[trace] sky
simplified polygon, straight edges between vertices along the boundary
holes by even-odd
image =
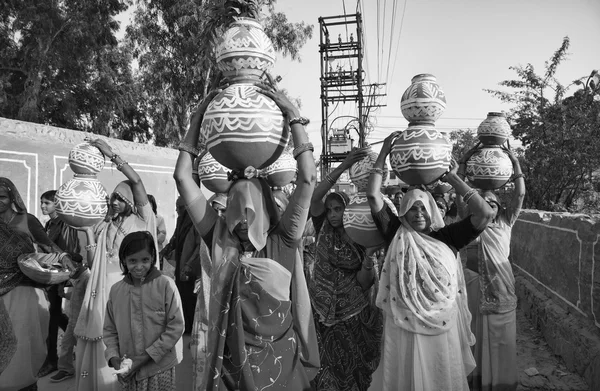
[[[560,46],[564,37],[569,36],[571,44],[568,57],[558,69],[557,78],[566,85],[600,67],[600,0],[396,0],[393,20],[394,0],[361,0],[366,52],[363,67],[367,70],[366,83],[386,83],[386,97],[378,102],[387,105],[370,114],[376,126],[366,141],[373,143],[380,141],[393,131],[406,129],[407,123],[400,112],[400,98],[414,76],[423,72],[435,75],[446,96],[447,104],[446,110],[436,124],[439,129],[447,131],[460,128],[476,128],[489,111],[505,111],[511,109],[483,89],[499,89],[499,81],[516,78],[516,73],[508,67],[531,63],[539,73],[543,73],[545,63]],[[283,77],[279,85],[302,102],[301,113],[312,121],[306,128],[315,147],[315,156],[319,155],[322,147],[320,132],[321,125],[319,29],[318,18],[356,13],[357,0],[279,0],[276,9],[285,13],[289,21],[298,22],[303,21],[314,26],[313,35],[300,52],[301,62],[279,57],[271,73]],[[355,105],[342,105],[330,111],[330,120],[342,115],[357,115]],[[118,18],[125,28],[130,10]],[[344,127],[343,118],[332,123],[334,127]]]
[[[558,69],[557,78],[564,84],[570,84],[574,80],[600,68],[600,0],[397,0],[396,12],[390,56],[389,38],[392,34],[392,15],[393,0],[362,0],[366,55],[364,67],[368,70],[367,79],[369,83],[387,83],[387,97],[381,101],[387,105],[372,114],[377,125],[367,140],[372,143],[382,140],[392,131],[406,129],[407,123],[400,112],[400,98],[414,76],[421,73],[432,73],[446,94],[447,108],[436,124],[439,129],[476,128],[490,111],[507,111],[510,107],[482,89],[499,89],[499,81],[516,78],[516,73],[508,67],[531,63],[539,73],[543,73],[544,64],[560,46],[564,37],[569,36],[571,44],[568,57]],[[316,152],[321,150],[320,132],[321,118],[320,84],[319,17],[344,15],[344,5],[348,14],[356,12],[357,2],[348,0],[278,0],[277,10],[285,12],[291,22],[306,21],[314,26],[313,37],[302,49],[300,63],[281,57],[277,61],[272,73],[282,76],[281,86],[287,89],[290,95],[301,99],[303,115],[311,119],[308,130]],[[351,113],[351,107],[340,108],[330,118]]]

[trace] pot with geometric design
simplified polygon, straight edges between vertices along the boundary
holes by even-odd
[[[297,163],[293,156],[293,150],[288,148],[281,155],[273,164],[262,170],[262,174],[265,178],[268,184],[272,187],[283,187],[289,184],[295,179],[297,171]]]
[[[510,179],[513,173],[513,165],[507,153],[498,146],[485,146],[476,151],[466,163],[466,175],[469,181],[476,187],[485,190],[493,190],[503,187]]]
[[[374,222],[368,200],[365,192],[357,192],[350,200],[344,211],[343,218],[343,225],[346,233],[353,241],[365,247],[374,247],[382,245],[385,241]],[[392,212],[397,215],[395,207],[386,195],[381,195],[382,198],[389,207]]]
[[[227,169],[213,158],[210,152],[206,152],[198,163],[197,169],[199,178],[202,184],[209,190],[214,193],[227,193],[232,183],[228,178]]]
[[[96,176],[103,168],[105,164],[104,156],[99,149],[87,143],[83,143],[75,146],[69,153],[69,166],[75,174],[73,178],[65,183],[58,189],[55,197],[56,209],[62,220],[69,225],[76,228],[92,226],[104,219],[107,212],[107,203],[108,195],[103,185],[97,180]]]
[[[368,182],[371,171],[376,160],[377,160],[378,154],[369,148],[366,156],[362,159],[351,166],[349,172],[350,179],[355,186],[356,184],[358,192],[363,192],[367,190]],[[382,186],[385,186],[388,176],[389,171],[386,163],[384,165],[382,180]]]
[[[500,112],[489,112],[486,119],[479,125],[477,132],[478,139],[482,144],[487,146],[492,145],[502,145],[507,140],[511,133],[511,129],[504,114]]]
[[[433,125],[437,119],[441,116],[445,109],[446,105],[446,99],[443,91],[437,83],[436,76],[429,74],[420,74],[413,77],[411,81],[411,85],[405,90],[401,99],[401,110],[404,117],[408,120],[410,124],[418,125],[422,124]]]
[[[428,185],[440,178],[448,169],[450,165],[452,147],[448,140],[432,126],[409,126],[406,130],[399,135],[393,143],[389,157],[391,166],[394,171],[401,180],[410,185]]]

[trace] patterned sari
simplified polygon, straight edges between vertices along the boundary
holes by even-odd
[[[323,216],[313,217],[317,229],[322,225],[317,237],[317,247],[313,281],[310,285],[310,291],[314,313],[320,352],[321,368],[313,382],[318,390],[367,390],[371,382],[373,372],[377,369],[380,357],[383,328],[382,311],[375,306],[374,300],[376,296],[377,283],[364,293],[355,276],[362,266],[362,262],[366,255],[363,247],[355,243],[344,233],[338,233]]]

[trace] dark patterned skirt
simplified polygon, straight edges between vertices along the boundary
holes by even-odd
[[[358,314],[345,321],[340,322],[331,326],[327,326],[319,322],[318,316],[314,315],[320,354],[321,367],[313,383],[317,390],[335,391],[339,390],[356,391],[368,390],[372,380],[372,376],[379,364],[381,352],[381,342],[383,331],[383,318],[381,310],[373,304],[366,307]]]
[[[122,391],[171,391],[176,389],[175,367],[140,381],[136,381],[135,379],[130,380],[127,384],[122,387]]]

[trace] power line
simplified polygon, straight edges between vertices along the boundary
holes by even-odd
[[[392,69],[392,74],[389,80],[390,83],[393,79],[393,76],[395,71],[396,63],[399,51],[399,49],[401,37],[403,25],[404,17],[406,13],[406,8],[408,0],[405,0],[404,3],[400,25],[399,32],[397,40],[396,48],[394,58]]]

